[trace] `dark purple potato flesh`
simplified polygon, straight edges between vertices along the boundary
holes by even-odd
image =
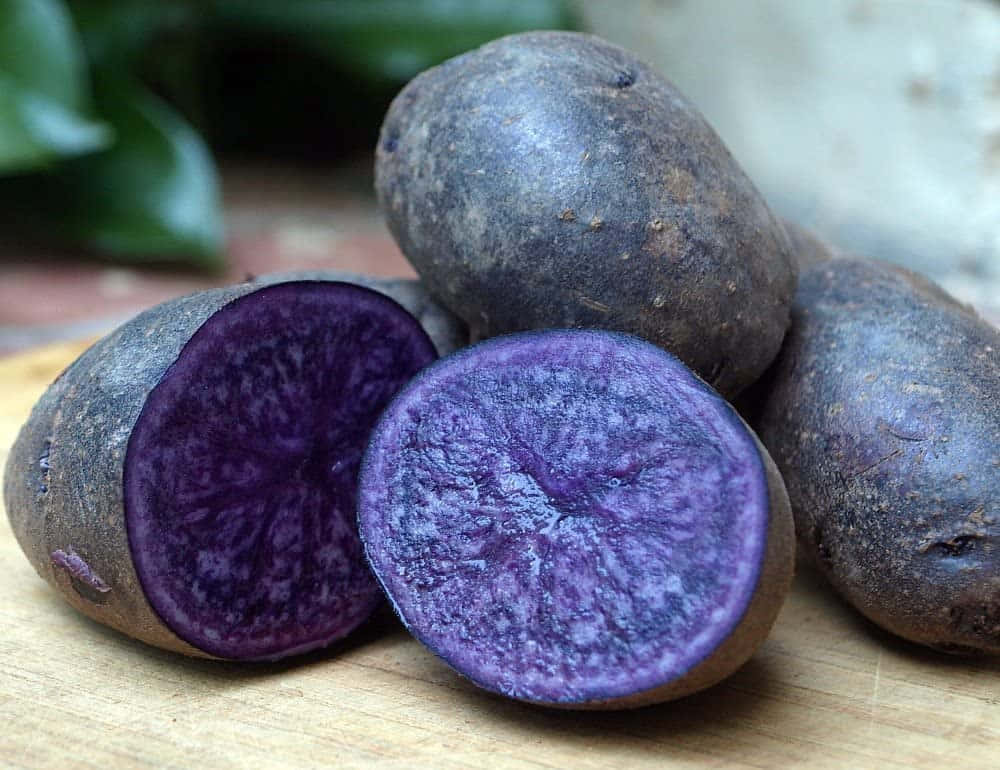
[[[766,635],[787,590],[793,563],[791,518],[781,480],[756,439],[730,406],[673,356],[634,337],[603,331],[565,330],[509,335],[468,348],[424,370],[388,407],[372,435],[359,480],[359,522],[366,553],[374,571],[407,628],[447,663],[486,689],[522,700],[571,708],[609,708],[639,705],[683,695],[718,681],[742,664]]]
[[[436,357],[432,344],[415,319],[393,301],[370,290],[344,283],[296,281],[257,289],[245,286],[203,295],[215,308],[193,323],[162,320],[186,317],[187,307],[198,307],[198,295],[154,308],[97,345],[65,374],[54,408],[38,407],[11,457],[14,476],[43,435],[50,466],[44,489],[12,483],[7,508],[24,547],[39,571],[86,613],[147,641],[184,652],[234,659],[272,659],[328,645],[365,621],[382,597],[364,559],[355,519],[357,471],[371,429],[386,404],[413,375]],[[107,426],[96,434],[81,434],[73,413],[92,414],[86,422]],[[63,468],[73,452],[97,457],[91,468]],[[94,577],[106,590],[80,592],[81,575]],[[45,531],[45,544],[31,543],[31,532]],[[167,355],[149,353],[156,345],[175,347]],[[172,324],[180,324],[182,340],[171,342]],[[55,425],[31,426],[50,414]]]

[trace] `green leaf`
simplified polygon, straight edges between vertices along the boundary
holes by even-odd
[[[427,67],[502,35],[530,29],[571,27],[574,22],[562,0],[217,0],[215,6],[217,17],[224,25],[264,30],[289,37],[302,46],[329,57],[359,75],[375,81],[405,81]]]
[[[20,171],[46,165],[56,158],[81,154],[107,146],[114,137],[109,127],[89,116],[88,85],[80,44],[64,6],[56,0],[0,0],[0,174]]]
[[[98,81],[97,95],[100,108],[115,129],[117,141],[110,149],[65,162],[52,172],[24,177],[5,189],[8,203],[20,204],[22,215],[58,233],[60,239],[85,243],[101,252],[128,261],[186,262],[209,268],[221,267],[222,230],[217,179],[211,156],[198,134],[171,108],[140,85],[119,79]]]
[[[97,71],[131,73],[168,101],[196,126],[203,122],[202,83],[206,74],[202,71],[201,53],[205,45],[202,25],[208,10],[204,0],[73,0],[70,9],[92,67]]]
[[[100,67],[112,65],[130,65],[145,52],[148,45],[160,34],[183,31],[199,19],[203,11],[203,2],[175,0],[168,2],[161,0],[73,0],[70,10],[90,60]]]

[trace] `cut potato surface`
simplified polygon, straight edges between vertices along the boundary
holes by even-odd
[[[425,371],[389,406],[373,435],[362,470],[359,495],[360,529],[372,566],[408,629],[450,665],[487,689],[525,700],[571,707],[631,705],[679,696],[719,680],[747,659],[773,620],[791,575],[791,523],[783,488],[756,440],[729,405],[671,355],[633,337],[601,331],[552,331],[500,337],[453,355]]]

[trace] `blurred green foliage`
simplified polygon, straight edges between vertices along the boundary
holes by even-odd
[[[91,108],[86,64],[71,20],[63,7],[55,2],[25,2],[21,0],[0,0],[0,146],[0,173],[4,174],[44,166],[59,158],[93,151],[107,146],[114,139],[110,127],[94,118]]]
[[[395,91],[419,71],[495,37],[526,29],[573,27],[565,0],[91,0],[0,0],[0,217],[5,225],[88,247],[104,255],[127,261],[177,261],[209,268],[221,265],[222,226],[216,169],[210,150],[327,159],[372,146],[380,119]]]

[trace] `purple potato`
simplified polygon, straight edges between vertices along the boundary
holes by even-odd
[[[625,708],[675,698],[714,684],[741,666],[767,635],[790,584],[794,558],[792,523],[783,483],[765,451],[731,406],[673,356],[632,336],[597,330],[563,330],[506,335],[465,349],[427,368],[394,399],[375,427],[359,477],[359,527],[370,564],[407,629],[448,664],[485,689],[517,699],[564,708]]]
[[[348,633],[367,618],[380,601],[379,589],[365,564],[355,522],[356,473],[371,428],[384,406],[405,382],[436,357],[432,343],[412,315],[384,295],[342,282],[293,282],[264,287],[248,284],[181,297],[146,311],[90,348],[57,379],[35,408],[12,448],[5,475],[5,503],[16,537],[36,570],[76,608],[97,620],[151,644],[192,655],[238,659],[274,659],[324,646]]]
[[[474,340],[531,328],[594,327],[634,333],[672,352],[728,397],[755,381],[777,354],[788,323],[797,270],[786,231],[707,122],[670,82],[627,51],[589,35],[565,32],[532,32],[502,38],[420,74],[397,95],[384,120],[376,153],[376,189],[391,232],[431,293],[468,323]]]
[[[1000,654],[1000,332],[925,278],[898,267],[862,259],[832,259],[805,269],[793,311],[793,324],[781,354],[766,379],[766,394],[755,423],[786,480],[800,545],[841,594],[871,620],[894,634],[947,652]]]

